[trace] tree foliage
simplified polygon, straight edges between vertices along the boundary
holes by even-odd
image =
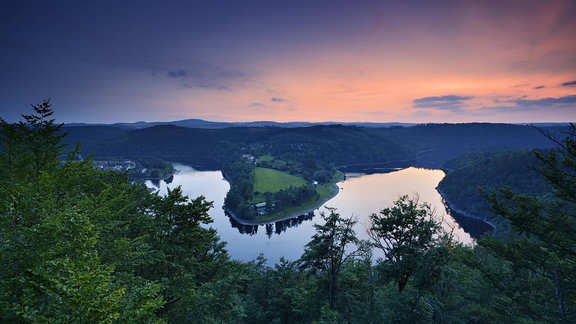
[[[77,150],[71,151],[67,161],[61,161],[62,151],[60,125],[54,124],[50,102],[46,101],[34,107],[34,114],[24,116],[25,121],[13,124],[0,120],[1,149],[0,154],[0,184],[3,189],[0,193],[0,287],[0,321],[61,322],[152,322],[171,321],[191,312],[186,303],[204,284],[217,280],[229,258],[214,230],[201,226],[212,221],[206,212],[213,206],[202,197],[190,200],[177,188],[163,198],[137,184],[130,184],[125,173],[95,170],[90,160],[79,161],[75,159]]]
[[[0,207],[1,217],[0,284],[4,287],[0,296],[0,319],[10,321],[64,321],[80,322],[90,319],[106,322],[120,318],[119,301],[125,293],[125,289],[114,284],[113,267],[102,263],[99,257],[97,244],[99,232],[95,220],[83,212],[90,199],[70,199],[54,189],[63,179],[64,169],[58,168],[58,156],[62,147],[59,143],[61,135],[56,134],[61,125],[55,125],[53,119],[46,119],[53,114],[47,99],[41,105],[33,106],[35,114],[23,116],[27,123],[9,124],[1,120],[2,137],[1,168],[5,173],[0,180],[3,188]]]
[[[547,185],[543,178],[537,173],[536,168],[541,167],[542,163],[531,150],[480,150],[459,156],[448,161],[445,166],[449,171],[438,186],[446,200],[450,202],[453,207],[463,212],[486,220],[495,225],[495,235],[501,238],[505,238],[510,235],[509,224],[505,219],[492,213],[489,201],[485,197],[480,189],[489,191],[506,186],[510,187],[517,193],[536,195],[544,195],[549,194]]]
[[[451,243],[451,237],[442,233],[441,223],[434,219],[434,215],[429,204],[418,204],[418,199],[412,199],[405,195],[398,200],[394,202],[394,206],[384,209],[378,214],[371,214],[370,219],[370,225],[368,232],[373,246],[384,253],[385,259],[382,265],[382,269],[387,277],[393,278],[397,285],[399,293],[403,291],[411,277],[417,275],[424,278],[417,278],[421,284],[429,282],[431,278],[446,261],[447,249]]]
[[[509,188],[493,191],[488,197],[496,213],[508,220],[517,235],[512,239],[505,242],[487,239],[481,243],[496,255],[511,265],[509,270],[517,278],[522,278],[524,283],[529,282],[539,286],[538,295],[525,291],[530,286],[524,285],[520,286],[520,290],[523,294],[528,311],[539,319],[567,322],[576,315],[576,201],[576,128],[573,124],[565,139],[560,144],[558,149],[547,154],[537,153],[544,166],[538,170],[550,186],[553,196],[537,196],[515,193]]]
[[[363,246],[359,239],[357,238],[353,228],[357,221],[351,218],[346,219],[341,217],[334,208],[328,208],[329,214],[323,212],[319,215],[324,220],[324,224],[315,224],[316,234],[313,235],[311,241],[306,244],[304,253],[300,259],[303,268],[307,268],[316,271],[323,271],[327,274],[328,287],[329,305],[333,310],[336,306],[335,304],[337,289],[337,282],[341,269],[348,259],[352,258],[363,253]]]

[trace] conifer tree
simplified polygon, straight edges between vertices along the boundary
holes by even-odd
[[[328,279],[328,287],[329,305],[331,309],[335,309],[336,305],[337,283],[339,275],[346,261],[365,252],[365,246],[357,237],[353,228],[357,221],[352,218],[345,219],[338,214],[335,208],[328,208],[329,214],[322,212],[321,216],[325,223],[323,224],[315,224],[316,234],[312,235],[312,240],[306,244],[304,253],[300,259],[303,268],[307,268],[313,271],[324,271]]]
[[[519,278],[525,282],[520,287],[520,291],[530,290],[529,285],[539,285],[540,289],[520,294],[525,297],[526,312],[531,312],[536,320],[569,322],[576,314],[576,126],[572,124],[563,141],[557,141],[550,136],[548,137],[558,144],[558,148],[547,153],[535,153],[545,166],[537,170],[550,186],[550,194],[543,197],[516,194],[509,187],[487,194],[495,213],[504,217],[509,221],[516,235],[513,239],[503,242],[488,238],[480,242],[495,255],[508,263],[515,279]]]

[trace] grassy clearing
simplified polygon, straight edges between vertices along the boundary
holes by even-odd
[[[318,197],[305,202],[298,206],[287,208],[264,215],[257,215],[254,223],[274,221],[288,217],[293,217],[301,215],[313,210],[323,205],[328,200],[335,196],[339,190],[336,183],[342,179],[343,175],[338,171],[331,183],[320,184],[316,186]],[[288,188],[292,185],[294,187],[305,185],[306,181],[302,178],[272,169],[266,168],[256,168],[255,173],[255,190],[260,193],[254,196],[254,203],[264,201],[264,197],[263,192],[274,192]]]
[[[257,167],[255,170],[255,180],[254,191],[259,193],[270,192],[277,192],[283,189],[287,189],[291,186],[294,187],[298,187],[306,185],[306,181],[302,178],[272,169],[266,168]]]
[[[317,190],[319,194],[319,198],[303,203],[302,205],[288,208],[284,209],[280,211],[276,211],[270,214],[262,215],[257,216],[254,223],[274,221],[288,217],[293,217],[301,215],[320,207],[327,201],[336,195],[338,191],[338,187],[333,183],[328,183],[326,184],[322,184],[317,186]]]

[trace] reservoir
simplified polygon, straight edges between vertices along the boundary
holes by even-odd
[[[230,187],[220,171],[198,171],[185,165],[175,164],[176,174],[169,184],[164,181],[157,182],[147,181],[146,186],[158,190],[161,195],[165,194],[168,188],[181,186],[184,194],[191,198],[202,195],[209,201],[213,201],[214,207],[209,211],[214,223],[207,225],[216,229],[222,241],[227,242],[227,249],[232,259],[243,261],[251,261],[261,254],[272,264],[278,262],[281,257],[291,260],[296,260],[302,255],[304,247],[315,233],[314,222],[322,222],[319,212],[326,211],[324,207],[314,210],[314,214],[271,224],[243,226],[227,216],[222,208],[225,197]],[[364,174],[347,174],[345,180],[338,183],[339,191],[335,197],[325,203],[324,206],[336,208],[338,213],[345,218],[353,216],[358,220],[355,230],[358,238],[367,239],[366,228],[368,223],[369,215],[391,206],[400,196],[405,195],[418,198],[419,203],[429,203],[435,212],[436,219],[441,219],[446,230],[452,230],[456,240],[465,244],[473,244],[474,240],[449,214],[436,187],[444,176],[443,170],[424,169],[412,167],[386,173]]]

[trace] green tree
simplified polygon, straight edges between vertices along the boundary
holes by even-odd
[[[58,321],[84,321],[91,319],[108,322],[118,317],[117,303],[124,293],[122,289],[114,287],[112,283],[111,268],[101,263],[95,247],[98,233],[90,219],[81,213],[77,205],[60,205],[50,189],[58,179],[52,175],[57,174],[58,156],[62,147],[59,143],[61,138],[57,132],[61,125],[55,125],[53,119],[46,119],[53,114],[48,99],[41,104],[33,107],[36,114],[23,116],[27,123],[9,124],[1,119],[0,126],[2,136],[1,167],[4,173],[0,183],[6,190],[2,191],[0,210],[1,219],[0,284],[3,288],[0,296],[1,320]]]
[[[443,233],[441,223],[435,220],[434,215],[429,204],[418,204],[418,199],[412,199],[405,195],[395,202],[393,207],[385,208],[378,214],[371,214],[368,232],[372,245],[384,253],[385,259],[381,264],[385,276],[395,281],[399,292],[403,291],[411,278],[418,275],[416,279],[418,284],[430,283],[433,277],[438,275],[442,265],[446,262],[448,249],[451,243],[451,235]]]
[[[6,309],[12,311],[19,318],[34,322],[54,321],[73,322],[84,322],[89,321],[110,322],[120,316],[117,306],[125,292],[125,288],[117,287],[113,284],[113,268],[101,263],[95,247],[98,235],[94,226],[87,217],[73,208],[69,210],[50,207],[46,206],[48,202],[42,198],[43,215],[38,215],[41,221],[29,228],[19,230],[18,239],[21,239],[24,246],[7,243],[16,250],[21,250],[16,255],[23,259],[16,260],[2,256],[3,262],[11,262],[11,267],[18,272],[6,271],[11,276],[3,281],[8,292]]]
[[[30,181],[36,181],[42,171],[50,170],[54,168],[58,162],[57,158],[65,144],[60,143],[62,139],[66,134],[60,130],[63,124],[55,124],[55,119],[49,119],[54,114],[49,99],[45,99],[41,104],[31,105],[35,113],[28,115],[22,115],[24,120],[17,123],[11,124],[7,123],[4,119],[0,118],[0,132],[2,159],[4,170],[13,184],[15,180]]]
[[[112,278],[113,285],[123,289],[124,295],[117,305],[120,310],[119,321],[140,321],[144,319],[151,321],[156,318],[155,313],[164,303],[159,286],[153,279],[148,280],[138,275],[138,270],[147,266],[151,263],[155,255],[154,247],[150,239],[154,230],[154,221],[147,212],[146,203],[152,200],[149,191],[144,187],[137,184],[130,184],[125,173],[96,170],[89,159],[81,161],[70,161],[63,163],[51,175],[55,179],[47,190],[58,207],[74,206],[80,214],[89,219],[98,235],[94,246],[101,263],[113,269]]]
[[[307,268],[313,271],[323,271],[327,274],[329,305],[332,310],[336,308],[337,281],[339,274],[347,260],[365,253],[365,246],[357,237],[353,228],[357,221],[352,218],[344,219],[337,212],[335,208],[327,208],[329,212],[328,216],[324,211],[320,215],[325,224],[314,224],[317,233],[312,236],[312,240],[306,244],[304,252],[300,259],[303,268]]]
[[[508,264],[508,272],[516,279],[501,287],[509,293],[522,296],[522,303],[535,320],[556,321],[568,322],[576,315],[576,219],[576,127],[573,123],[564,140],[555,142],[559,144],[558,149],[546,153],[535,153],[545,166],[537,170],[550,186],[551,194],[546,196],[536,196],[514,193],[509,187],[494,191],[487,196],[496,214],[500,215],[509,221],[516,235],[508,241],[498,241],[489,237],[479,243]],[[530,288],[537,285],[540,289],[536,290]],[[514,290],[513,284],[518,284]],[[522,281],[518,282],[519,277]]]
[[[378,313],[376,302],[377,291],[378,287],[375,281],[374,264],[371,255],[367,253],[366,257],[349,259],[345,264],[339,276],[339,291],[337,303],[339,307],[340,322],[374,323],[378,321],[376,316]]]
[[[255,172],[255,166],[239,156],[230,158],[230,162],[224,167],[223,172],[228,180],[231,182],[231,186],[225,198],[224,206],[228,210],[233,213],[238,217],[244,219],[253,219],[256,214],[256,211],[252,204],[252,199],[254,194]]]
[[[153,195],[149,208],[149,214],[154,223],[151,235],[151,243],[154,249],[154,254],[151,263],[140,269],[142,276],[151,280],[160,280],[166,302],[161,313],[171,321],[186,321],[195,310],[188,306],[196,304],[198,296],[194,291],[206,284],[217,285],[225,274],[229,261],[224,242],[221,242],[214,228],[208,228],[201,226],[213,222],[208,213],[213,204],[201,196],[191,200],[183,194],[181,188],[169,189],[165,196]]]
[[[52,167],[57,163],[57,159],[61,150],[65,145],[60,143],[62,139],[66,134],[60,131],[63,124],[55,124],[55,119],[49,119],[53,114],[53,110],[49,99],[45,99],[41,104],[31,105],[36,113],[28,115],[22,115],[29,129],[25,139],[28,143],[29,148],[32,156],[33,176],[37,178],[44,169]]]
[[[151,282],[133,277],[129,280],[129,262],[111,262],[132,251],[143,251],[140,244],[129,243],[123,245],[124,251],[117,244],[130,238],[117,236],[106,243],[103,234],[110,238],[111,231],[107,231],[105,224],[106,216],[122,214],[125,200],[130,200],[121,189],[108,196],[114,184],[107,176],[112,173],[99,173],[87,162],[59,161],[63,147],[60,143],[63,133],[50,117],[53,112],[48,100],[34,107],[35,114],[23,116],[26,122],[10,124],[0,119],[0,169],[2,173],[0,184],[4,190],[0,191],[0,283],[0,321],[65,322],[78,322],[95,321],[99,322],[155,320],[154,312],[163,304],[158,295],[158,286]],[[125,272],[118,272],[115,265],[124,265]],[[106,258],[101,257],[105,249],[111,250]],[[127,227],[136,232],[140,224]],[[106,197],[122,197],[117,200],[107,201]]]

